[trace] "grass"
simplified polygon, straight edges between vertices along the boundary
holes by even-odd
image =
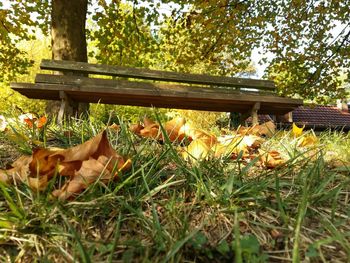
[[[285,166],[270,170],[258,166],[254,163],[246,164],[242,160],[220,159],[199,162],[195,165],[188,164],[178,155],[177,146],[169,143],[160,144],[151,140],[139,138],[129,132],[123,123],[120,133],[110,132],[109,137],[112,144],[121,154],[131,156],[134,163],[130,171],[121,175],[117,181],[106,184],[99,182],[92,185],[71,202],[59,202],[49,196],[56,184],[52,184],[45,192],[34,192],[25,185],[0,186],[0,262],[211,262],[347,262],[350,257],[350,211],[349,204],[350,184],[349,167],[339,167],[333,162],[340,158],[350,161],[350,135],[326,131],[319,136],[320,142],[315,148],[301,149],[288,133],[280,132],[263,144],[264,149],[275,149],[290,159]],[[16,132],[30,139],[17,141],[4,133],[0,134],[2,145],[0,156],[6,156],[6,161],[1,161],[2,166],[9,162],[9,149],[15,148],[17,153],[25,153],[40,140],[46,146],[70,147],[85,141],[96,134],[103,128],[103,124],[78,120],[59,127],[52,124],[39,133],[15,128]]]

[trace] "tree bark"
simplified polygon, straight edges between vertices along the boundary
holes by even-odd
[[[51,21],[52,56],[52,59],[59,60],[65,60],[87,62],[87,52],[86,33],[85,29],[88,0],[52,0]],[[87,113],[89,107],[87,103],[72,104],[65,110],[68,115],[84,114]],[[59,108],[59,104],[50,102],[48,104],[47,111],[51,113],[57,113]]]

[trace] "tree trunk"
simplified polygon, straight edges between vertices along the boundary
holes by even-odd
[[[59,60],[65,60],[87,62],[87,48],[85,27],[87,10],[88,0],[52,0],[51,21],[52,52],[52,59]],[[70,106],[66,108],[66,112],[68,115],[83,114],[87,113],[88,109],[88,103],[81,103],[73,105],[71,103]],[[59,108],[57,103],[50,102],[46,110],[51,113],[57,113]]]

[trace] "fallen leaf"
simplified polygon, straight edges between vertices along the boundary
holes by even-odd
[[[23,122],[27,124],[29,128],[33,128],[33,126],[35,126],[40,129],[41,128],[47,123],[47,118],[44,116],[43,116],[38,119],[35,115],[31,113],[26,113],[28,114],[23,114],[18,117],[21,123],[22,122]]]
[[[113,179],[117,176],[119,172],[129,169],[131,162],[129,159],[125,162],[122,157],[116,155],[109,158],[103,155],[100,155],[97,160],[91,158],[83,162],[82,163],[81,168],[77,171],[75,173],[71,180],[65,184],[62,188],[54,191],[53,196],[57,197],[62,200],[68,199],[79,193],[85,189],[91,184],[99,180],[102,182],[106,182]]]
[[[243,136],[239,135],[225,135],[227,136],[222,136],[218,138],[218,144],[214,145],[213,149],[215,153],[214,156],[216,157],[220,157],[229,155],[233,154],[237,155],[241,152],[243,152],[243,154],[247,154],[250,150],[255,149],[259,147],[263,141],[263,139],[262,138],[255,135],[247,135]]]
[[[262,136],[262,135],[271,137],[275,132],[276,128],[275,124],[271,121],[259,125],[255,125],[251,127],[247,127],[241,126],[237,129],[237,133],[243,135],[257,135]]]
[[[59,153],[64,152],[64,150],[55,148],[56,149],[50,149],[38,148],[33,150],[32,156],[32,160],[29,165],[30,174],[34,177],[39,176],[47,176],[50,178],[54,175],[56,165],[64,159],[64,156]]]
[[[14,180],[14,181],[19,182],[25,182],[29,176],[30,175],[29,166],[29,165],[32,160],[32,156],[21,156],[21,157],[16,160],[16,161],[12,163],[11,168],[7,170],[0,170],[0,180],[5,183],[9,183]]]
[[[259,150],[260,156],[260,161],[264,164],[266,168],[272,169],[282,165],[285,163],[285,160],[283,160],[279,152],[274,150],[268,152],[264,152],[261,150]]]
[[[22,114],[18,116],[18,119],[20,123],[27,123],[28,120],[32,120],[36,119],[36,116],[34,114],[30,113],[24,113],[26,114]]]
[[[119,132],[120,130],[120,125],[114,123],[108,127],[110,130],[115,130],[113,131]]]
[[[147,117],[144,117],[143,121],[144,125],[144,127],[152,126],[158,123],[156,123],[156,122],[151,119]]]
[[[36,123],[37,128],[41,129],[47,122],[47,118],[44,116],[43,116],[39,118]]]
[[[42,191],[46,189],[49,181],[48,178],[48,176],[44,175],[46,176],[36,177],[29,177],[28,180],[28,184],[31,189],[39,191]]]
[[[112,148],[108,140],[106,130],[93,138],[80,145],[68,149],[50,148],[48,149],[40,148],[33,150],[32,156],[23,156],[13,163],[11,168],[7,170],[0,170],[0,181],[8,183],[13,179],[17,181],[21,181],[27,183],[33,189],[43,191],[47,186],[48,182],[57,171],[60,176],[68,176],[72,179],[61,189],[56,190],[55,193],[62,193],[67,190],[69,196],[86,188],[91,183],[99,179],[108,180],[115,178],[119,172],[129,169],[131,165],[130,158],[126,161]],[[66,199],[59,194],[61,199]]]
[[[6,118],[2,115],[0,115],[0,132],[2,132],[6,130],[8,123],[6,120]]]
[[[283,233],[276,229],[272,229],[270,232],[272,237],[273,238],[275,239],[283,237]]]
[[[140,130],[140,134],[142,137],[149,138],[158,139],[160,138],[159,125],[157,124],[152,124],[152,125],[144,127],[144,129]]]
[[[309,135],[305,135],[307,136],[300,137],[297,143],[297,146],[300,147],[314,146],[318,141],[318,139],[315,134],[311,134]]]
[[[302,135],[303,130],[305,126],[305,125],[302,127],[301,128],[299,127],[294,123],[292,125],[292,132],[294,136],[294,137],[298,137]]]
[[[180,128],[179,133],[182,137],[186,137],[191,141],[199,139],[206,143],[209,147],[212,147],[216,142],[217,144],[217,140],[216,136],[201,129],[194,128],[193,126],[187,123]]]
[[[88,187],[92,183],[99,179],[99,178],[104,179],[108,178],[109,180],[112,176],[108,169],[106,169],[104,163],[100,162],[102,158],[107,158],[105,157],[100,156],[97,160],[92,158],[83,162],[81,167],[75,174],[69,182],[65,184],[62,188],[54,191],[52,194],[62,200],[65,200],[73,196],[74,194],[79,193]]]
[[[182,154],[182,155],[185,160],[194,162],[207,158],[209,154],[210,150],[210,148],[207,143],[201,140],[202,139],[198,139],[193,141],[186,147],[185,146],[185,150]]]
[[[177,141],[181,141],[184,139],[185,135],[182,133],[180,133],[180,131],[181,127],[185,125],[186,121],[185,119],[180,117],[177,117],[165,123],[164,128],[171,142]]]
[[[144,129],[144,125],[143,127],[139,122],[138,124],[134,124],[130,125],[129,130],[134,133],[138,135],[141,135],[141,130]]]
[[[271,137],[275,132],[276,131],[276,127],[274,123],[271,121],[267,122],[266,122],[260,125],[256,125],[258,126],[256,127],[258,131],[257,134],[261,136],[263,135]]]
[[[349,170],[350,172],[350,161],[347,161],[335,158],[335,159],[330,160],[328,163],[329,167],[332,168],[341,168],[348,172]]]

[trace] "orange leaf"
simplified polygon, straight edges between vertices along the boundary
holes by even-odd
[[[159,139],[160,136],[159,131],[159,125],[157,124],[152,124],[154,125],[147,126],[143,129],[140,131],[140,135],[143,137],[157,139]]]
[[[37,121],[37,128],[39,128],[39,129],[43,127],[47,122],[47,118],[44,116],[40,117]]]
[[[59,154],[64,151],[61,149],[48,149],[38,148],[33,150],[32,159],[32,160],[29,165],[29,169],[31,174],[35,176],[46,175],[48,175],[50,179],[54,174],[57,163],[63,160],[64,158],[62,154]]]
[[[184,135],[179,133],[180,130],[183,125],[185,125],[186,121],[185,119],[180,117],[177,117],[165,123],[164,128],[171,142],[177,141],[175,140],[181,141],[183,140],[185,136]]]
[[[34,123],[36,120],[36,118],[32,119],[29,118],[25,118],[23,121],[27,124],[29,128],[33,128]]]
[[[158,124],[149,118],[147,117],[145,117],[143,121],[144,122],[144,126],[145,128],[149,126],[154,126],[152,125]]]
[[[141,133],[140,133],[143,128],[144,130],[144,126],[142,126],[142,125],[138,123],[139,124],[134,124],[130,125],[129,130],[134,133],[138,135],[141,135]]]
[[[272,169],[282,165],[285,163],[285,160],[283,160],[278,151],[271,151],[262,153],[262,151],[258,151],[261,153],[260,158],[261,161],[267,168]]]

